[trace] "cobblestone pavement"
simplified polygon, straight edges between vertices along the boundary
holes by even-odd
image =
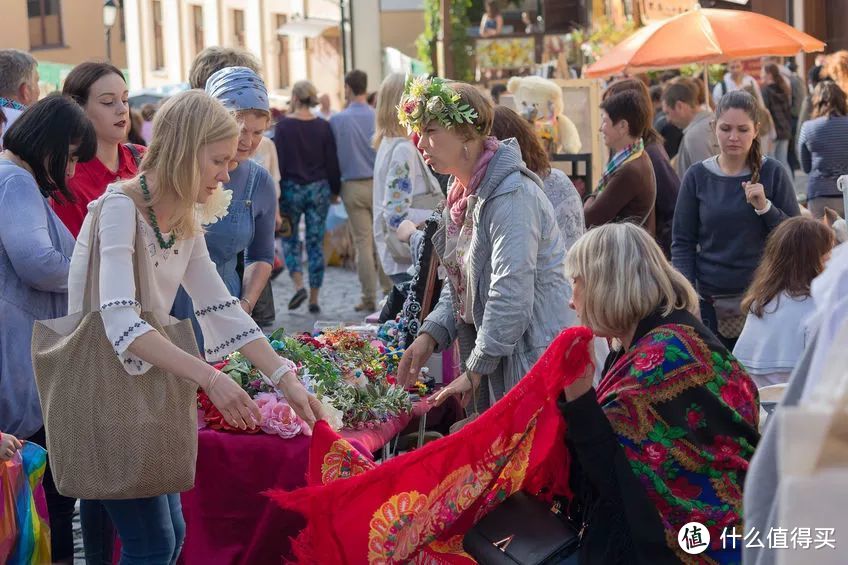
[[[350,322],[361,323],[366,315],[354,311],[354,306],[360,302],[360,285],[355,271],[337,267],[327,267],[319,301],[322,310],[320,314],[310,314],[306,302],[296,310],[289,311],[287,305],[294,292],[294,287],[287,272],[283,272],[273,281],[272,286],[277,316],[273,328],[284,327],[288,333],[311,332],[316,322]]]

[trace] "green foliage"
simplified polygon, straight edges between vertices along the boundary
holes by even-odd
[[[435,50],[439,31],[441,29],[440,0],[424,0],[425,31],[417,38],[416,45],[419,59],[423,62],[428,73],[432,74],[437,70],[433,68],[432,61]]]
[[[469,11],[472,6],[472,0],[449,0],[450,8],[451,42],[446,48],[446,54],[452,57],[454,68],[454,77],[444,77],[465,81],[473,80],[472,58],[473,54],[472,42],[468,35],[468,29],[471,25],[469,17]],[[425,31],[416,40],[418,58],[423,62],[428,73],[437,73],[432,64],[434,53],[443,23],[440,10],[441,0],[424,0]]]
[[[447,77],[462,81],[469,82],[473,80],[474,74],[472,67],[473,49],[472,42],[468,35],[468,29],[471,25],[469,17],[469,10],[471,6],[471,0],[451,0],[450,4],[451,22],[451,43],[449,47],[449,51],[453,59],[454,67],[454,77]]]

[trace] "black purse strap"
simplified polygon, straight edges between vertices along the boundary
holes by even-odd
[[[124,144],[124,146],[130,151],[137,169],[140,166],[142,158],[141,152],[136,145],[131,143]]]

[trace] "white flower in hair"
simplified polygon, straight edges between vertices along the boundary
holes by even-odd
[[[200,217],[200,223],[203,225],[210,225],[215,223],[226,216],[233,197],[233,190],[224,189],[220,183],[218,189],[213,192],[208,199],[205,204],[198,204],[197,206]]]

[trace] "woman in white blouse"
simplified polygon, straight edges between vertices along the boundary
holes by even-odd
[[[747,316],[743,330],[733,350],[733,355],[745,368],[759,388],[771,385],[787,383],[791,374],[811,339],[810,319],[816,308],[811,292],[812,281],[822,273],[829,258],[835,241],[833,233],[825,224],[812,218],[794,217],[784,221],[769,235],[763,256],[741,304],[742,310]]]
[[[397,110],[405,85],[405,74],[393,73],[384,80],[378,92],[376,114],[376,126],[374,146],[377,150],[374,168],[374,181],[373,198],[374,220],[373,228],[377,253],[384,270],[394,283],[399,284],[412,278],[407,272],[412,265],[411,258],[402,258],[393,253],[387,239],[393,236],[404,219],[419,224],[427,219],[442,196],[438,183],[405,130],[398,122]],[[427,207],[418,208],[414,206],[413,199],[416,205]]]
[[[99,228],[101,313],[107,335],[128,373],[127,378],[142,378],[152,365],[192,381],[204,389],[229,424],[242,428],[255,427],[262,419],[256,405],[237,384],[202,360],[179,349],[140,318],[133,273],[133,253],[138,252],[138,261],[144,261],[151,280],[146,281],[150,292],[144,309],[168,315],[180,284],[192,297],[205,342],[205,359],[212,363],[239,349],[280,389],[293,409],[311,425],[321,416],[320,402],[308,394],[295,375],[293,363],[276,355],[256,324],[229,293],[208,253],[195,205],[204,203],[229,180],[228,168],[236,153],[239,127],[221,103],[196,89],[172,97],[157,114],[152,139],[136,178],[111,185],[103,197]],[[122,562],[175,563],[182,542],[184,527],[178,493],[145,499],[103,501],[122,540]],[[81,311],[89,253],[90,213],[82,228],[71,263],[69,281],[69,312]]]

